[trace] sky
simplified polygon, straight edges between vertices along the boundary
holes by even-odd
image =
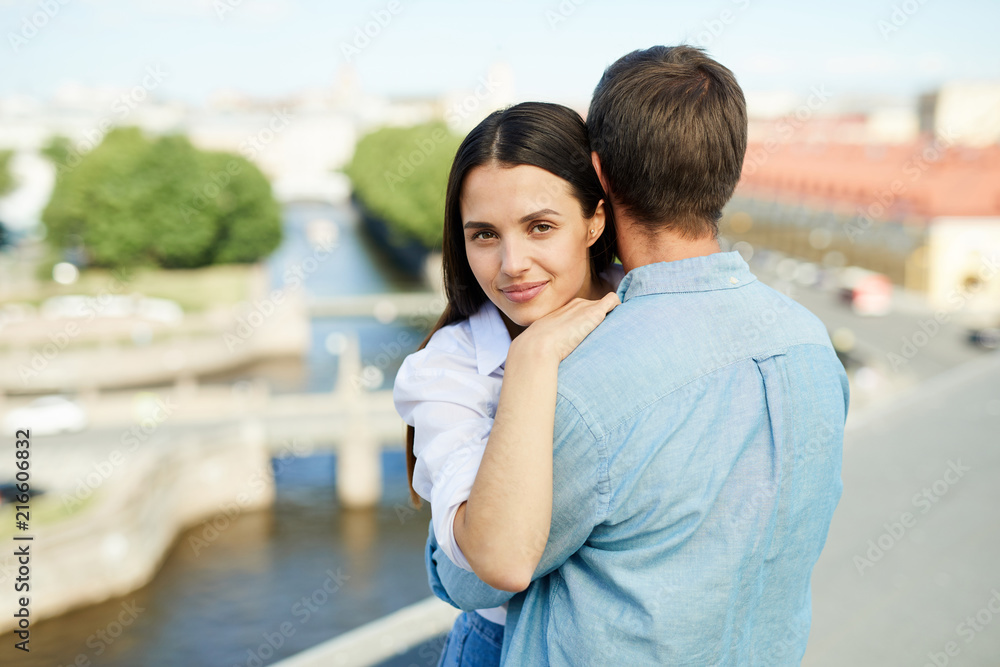
[[[392,96],[430,96],[474,87],[495,62],[507,63],[513,73],[516,98],[568,102],[587,101],[604,68],[626,52],[656,44],[695,43],[733,70],[746,91],[794,91],[805,94],[816,85],[836,94],[915,96],[950,80],[1000,80],[1000,2],[993,0],[844,0],[837,2],[806,0],[710,0],[703,2],[620,0],[513,0],[449,2],[442,0],[0,0],[3,43],[0,47],[0,98],[23,93],[45,100],[66,84],[127,88],[140,84],[149,66],[164,72],[155,96],[200,105],[214,92],[226,88],[264,99],[334,85],[349,66],[366,92]]]

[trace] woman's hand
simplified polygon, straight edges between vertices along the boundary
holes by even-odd
[[[604,319],[607,314],[621,303],[616,293],[612,291],[599,300],[591,300],[578,297],[534,322],[512,341],[511,353],[517,354],[516,348],[529,349],[532,354],[541,354],[553,359],[558,363],[567,357]]]

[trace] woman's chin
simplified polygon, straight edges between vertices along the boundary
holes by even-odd
[[[506,317],[517,326],[526,328],[540,317],[524,312],[524,310],[520,310],[519,312],[505,312]]]
[[[521,328],[526,328],[545,314],[538,312],[538,309],[531,306],[512,307],[510,303],[499,304],[494,301],[494,304],[503,315],[503,319]]]

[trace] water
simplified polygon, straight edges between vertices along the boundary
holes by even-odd
[[[373,244],[360,228],[357,215],[349,205],[333,206],[322,204],[303,203],[288,206],[285,210],[285,237],[282,244],[267,260],[271,289],[284,289],[301,282],[309,296],[322,297],[416,291],[425,288],[410,276],[399,271]],[[338,365],[338,358],[327,349],[327,339],[332,333],[359,337],[362,364],[376,366],[382,373],[381,389],[389,388],[403,359],[427,333],[398,322],[383,324],[371,318],[312,318],[310,345],[305,359],[267,360],[226,373],[204,378],[205,382],[233,382],[262,378],[269,382],[273,393],[329,392],[334,388]],[[328,256],[315,250],[307,238],[307,226],[313,220],[328,220],[336,226],[336,243]]]
[[[410,277],[399,271],[379,251],[368,237],[360,231],[357,213],[349,204],[333,206],[320,203],[300,203],[287,206],[284,211],[284,225],[285,235],[282,245],[267,259],[272,288],[281,288],[294,280],[292,276],[298,276],[310,294],[321,297],[345,294],[373,294],[401,291],[413,291],[422,287]],[[329,254],[317,253],[307,237],[307,228],[313,220],[327,220],[337,228],[334,234],[335,243]]]
[[[235,517],[224,530],[216,531],[206,523],[180,534],[152,582],[130,594],[32,625],[31,653],[14,657],[12,633],[1,637],[0,663],[42,667],[85,665],[117,667],[263,666],[280,660],[430,595],[421,557],[430,511],[413,512],[408,505],[404,458],[400,450],[383,453],[386,492],[380,506],[369,511],[346,511],[339,507],[334,487],[335,460],[332,454],[275,460],[276,501],[272,508]],[[301,203],[285,209],[286,240],[267,262],[273,288],[281,288],[289,267],[301,268],[307,293],[318,296],[406,291],[420,288],[386,262],[359,231],[351,208]],[[392,342],[409,339],[414,347],[424,334],[397,323],[382,324],[370,319],[313,319],[310,350],[305,360],[265,361],[215,379],[234,381],[264,376],[275,392],[330,391],[337,371],[337,358],[325,346],[331,332],[360,337],[363,363],[378,363],[386,374],[382,387],[388,387],[408,349],[391,356],[387,366],[379,357]],[[326,261],[309,263],[315,252],[306,237],[307,224],[320,217],[337,225],[337,245]],[[418,664],[435,664],[434,650],[425,648]]]
[[[379,508],[368,511],[344,511],[339,507],[332,482],[335,465],[332,455],[276,460],[277,498],[273,508],[236,517],[228,528],[216,533],[206,524],[188,530],[179,537],[153,581],[134,593],[32,625],[31,652],[11,663],[28,667],[48,667],[91,664],[111,667],[168,666],[187,667],[250,666],[270,664],[429,596],[421,554],[430,514],[426,509],[412,513],[406,504],[405,469],[401,453],[384,454],[387,494]],[[13,635],[7,634],[0,655],[12,655]]]

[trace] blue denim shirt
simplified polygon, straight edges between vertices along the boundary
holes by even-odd
[[[840,497],[843,430],[848,403],[848,381],[822,323],[802,306],[756,280],[738,253],[732,252],[638,267],[627,274],[617,290],[622,302],[560,366],[554,438],[554,490],[551,535],[530,587],[514,596],[491,588],[438,553],[431,533],[425,555],[432,587],[437,596],[463,609],[491,607],[510,600],[502,661],[515,665],[798,665],[805,651],[811,619],[810,575],[825,541],[833,511]]]

